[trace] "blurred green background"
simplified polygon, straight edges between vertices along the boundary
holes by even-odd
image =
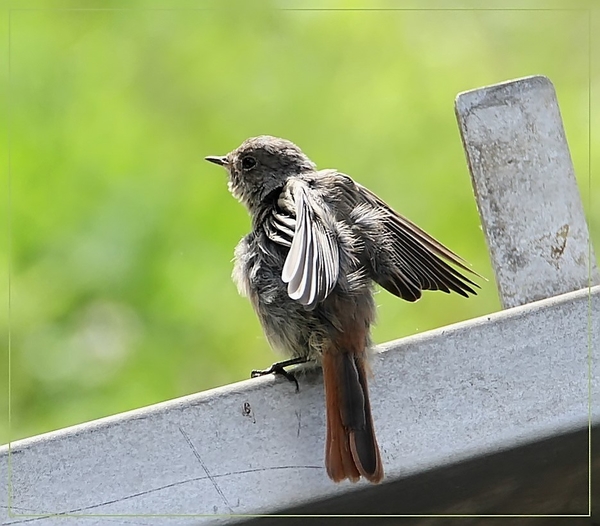
[[[530,74],[546,74],[555,84],[580,187],[596,246],[600,251],[600,211],[588,204],[600,201],[600,187],[590,183],[590,161],[597,166],[599,149],[589,150],[589,30],[587,11],[418,10],[398,11],[250,9],[246,4],[219,3],[219,9],[144,9],[157,4],[132,0],[126,10],[14,10],[10,16],[10,77],[7,47],[2,48],[3,106],[9,127],[2,132],[2,166],[11,168],[2,181],[2,213],[10,221],[2,240],[1,271],[10,272],[11,314],[0,317],[0,337],[7,342],[10,318],[12,440],[245,379],[252,368],[268,366],[274,359],[248,301],[240,297],[230,279],[234,246],[250,227],[246,210],[227,193],[225,171],[203,161],[203,156],[225,154],[247,137],[262,134],[280,135],[297,143],[321,168],[334,167],[351,175],[472,263],[489,280],[476,298],[469,299],[428,292],[418,304],[405,303],[384,292],[378,293],[379,321],[373,336],[377,343],[489,313],[500,309],[452,106],[458,92]],[[2,10],[2,41],[8,42],[8,10]],[[0,425],[0,443],[8,441],[8,426]],[[330,2],[319,5],[340,8],[358,3]],[[1,297],[8,297],[8,281],[0,280]],[[103,2],[102,8],[123,7],[123,2]],[[211,6],[188,1],[171,7]],[[61,2],[60,7],[82,7],[82,2]],[[1,358],[8,363],[4,344]]]

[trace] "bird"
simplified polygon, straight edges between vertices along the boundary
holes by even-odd
[[[323,373],[326,415],[325,466],[328,475],[335,483],[346,479],[356,483],[362,477],[372,483],[380,482],[385,474],[376,436],[368,389],[369,368],[370,332],[376,313],[374,299],[375,283],[401,299],[414,303],[426,289],[470,297],[480,286],[460,271],[478,276],[465,261],[412,222],[395,211],[374,193],[345,174],[333,169],[318,169],[296,144],[285,139],[264,135],[246,139],[240,146],[224,156],[209,156],[204,159],[227,169],[229,192],[248,209],[252,223],[251,230],[236,246],[232,276],[241,295],[249,298],[271,347],[287,354],[290,358],[272,365],[269,369],[253,372],[252,376],[276,372],[291,377],[285,366],[308,362],[321,365]]]

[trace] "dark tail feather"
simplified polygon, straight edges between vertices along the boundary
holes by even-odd
[[[359,386],[363,395],[363,413],[364,425],[360,425],[354,428],[349,428],[350,448],[357,467],[362,476],[372,482],[376,483],[381,481],[384,473],[374,429],[370,405],[366,372],[364,358],[350,355],[343,355],[348,357],[348,361],[354,362],[355,369],[357,373]]]
[[[371,482],[380,482],[383,477],[383,468],[374,430],[369,400],[364,354],[338,352],[324,352],[323,362],[327,415],[326,466],[330,478],[337,482],[347,478],[354,482],[358,480],[361,475]]]

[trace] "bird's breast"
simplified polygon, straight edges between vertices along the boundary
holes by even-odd
[[[236,283],[241,294],[248,297],[255,303],[270,303],[281,300],[285,295],[286,287],[281,278],[282,268],[289,248],[270,239],[266,232],[256,231],[241,240],[236,249],[234,264],[233,278]]]

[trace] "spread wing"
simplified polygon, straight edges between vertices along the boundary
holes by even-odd
[[[454,292],[466,297],[475,293],[479,285],[464,275],[461,270],[481,277],[469,268],[464,260],[413,223],[396,212],[371,191],[355,182],[349,177],[334,170],[318,171],[321,189],[327,188],[328,192],[316,194],[306,180],[290,179],[279,196],[277,206],[264,223],[268,238],[290,249],[283,267],[282,279],[288,286],[288,295],[310,309],[329,295],[337,283],[340,270],[340,254],[335,221],[345,223],[357,240],[362,254],[355,254],[372,279],[391,293],[408,301],[417,301],[424,290],[439,290],[447,293]]]
[[[465,261],[413,223],[396,212],[370,190],[354,182],[352,191],[357,197],[356,215],[359,223],[361,216],[376,218],[367,229],[369,239],[366,240],[371,277],[389,292],[408,301],[415,301],[420,298],[422,290],[440,290],[447,293],[453,291],[465,297],[476,292],[473,287],[480,287],[449,264],[475,275],[481,277],[467,267]]]
[[[334,223],[335,219],[328,205],[315,195],[305,181],[289,179],[278,200],[277,208],[265,223],[266,234],[274,241],[290,248],[282,270],[282,281],[288,285],[287,290],[290,298],[298,301],[310,309],[327,297],[336,285],[339,273],[339,249],[335,233]]]

